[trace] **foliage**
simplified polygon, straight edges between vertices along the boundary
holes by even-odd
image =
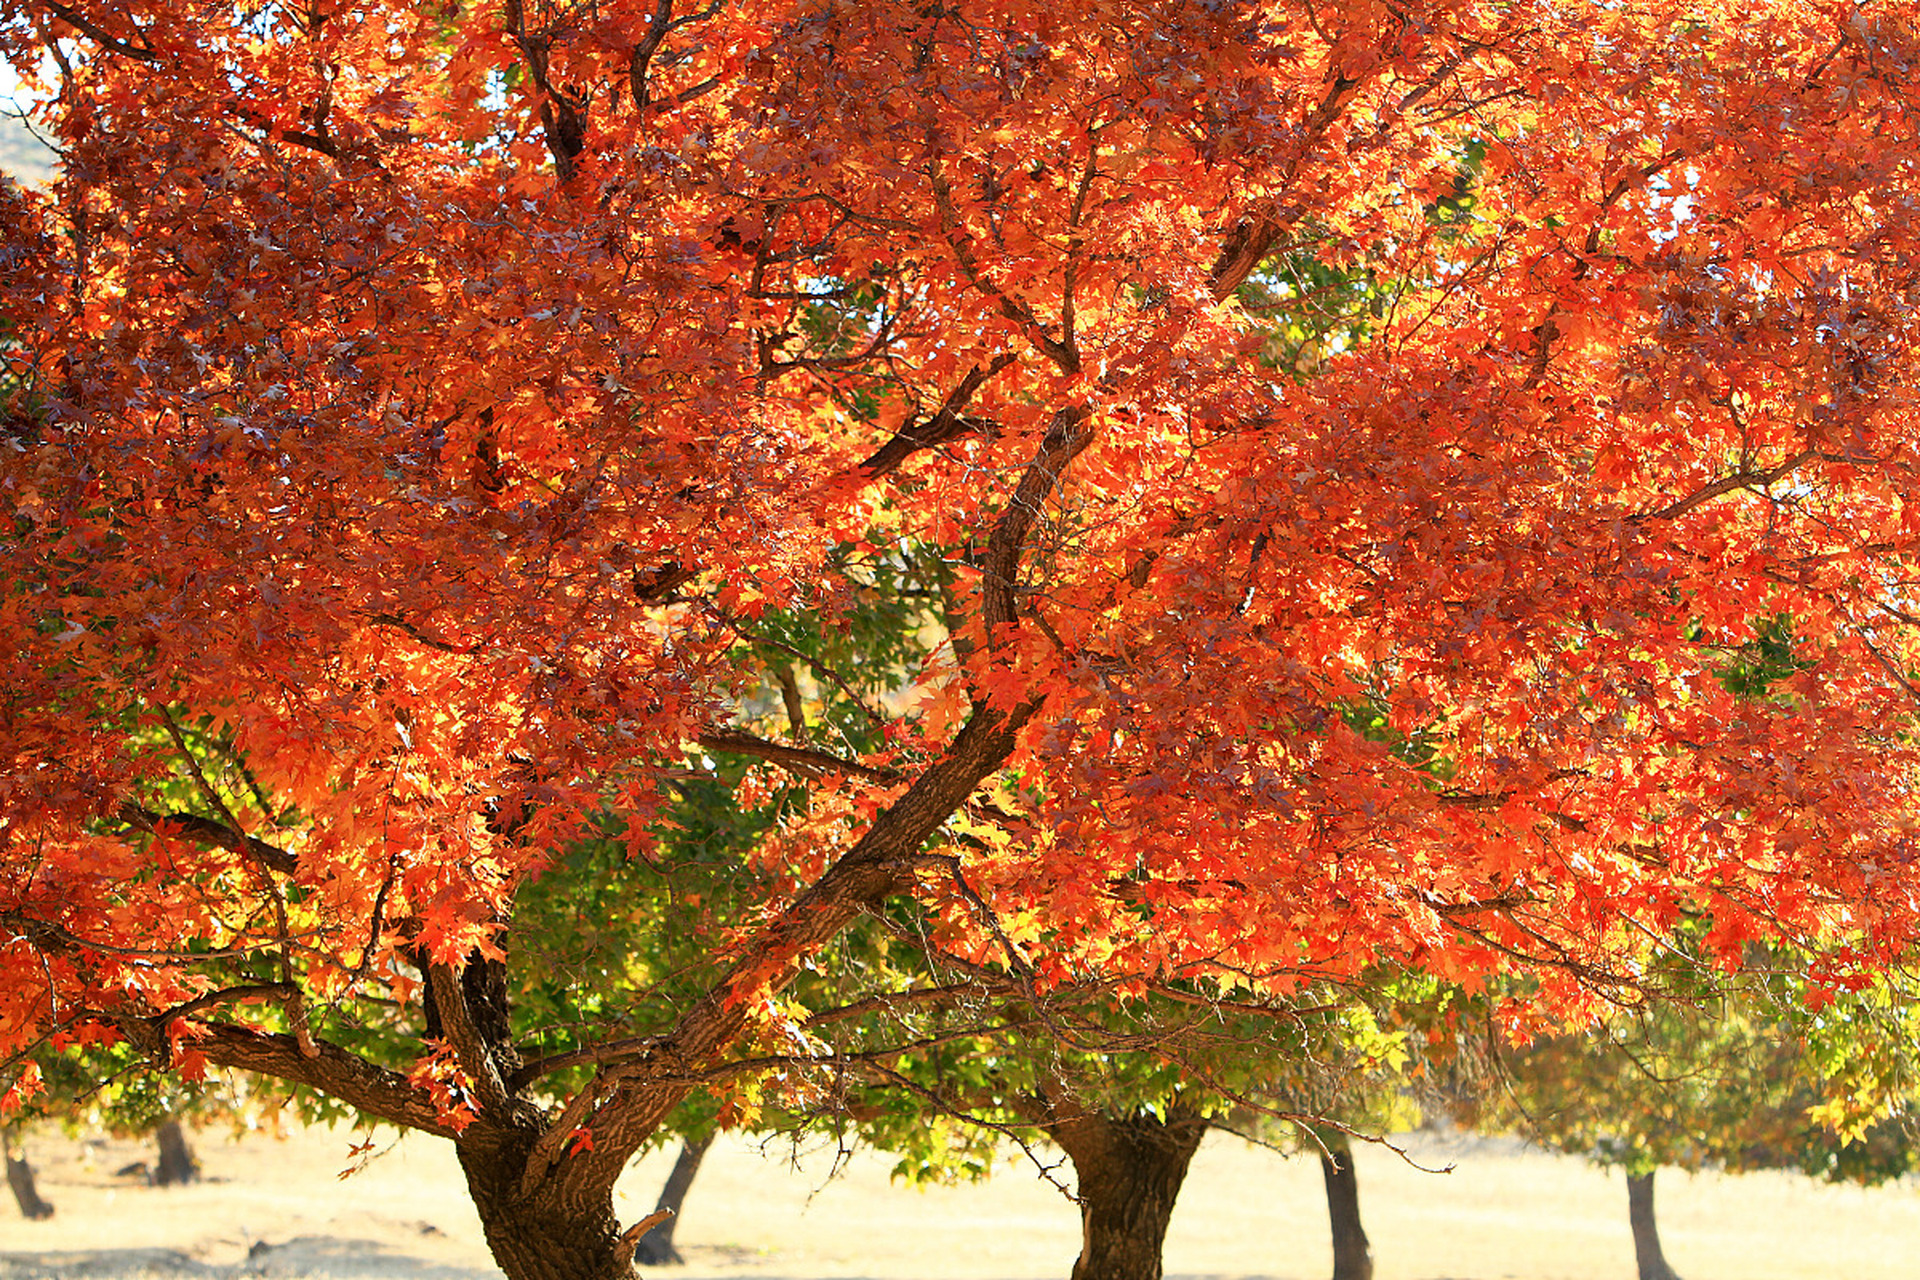
[[[1579,1016],[1634,977],[1680,919],[1707,912],[1706,962],[1735,970],[1756,938],[1817,942],[1841,979],[1902,952],[1914,934],[1913,350],[1916,184],[1910,15],[1764,0],[1709,26],[1678,4],[1216,5],[649,3],[94,7],[27,0],[0,15],[0,54],[47,89],[39,121],[62,151],[50,189],[0,188],[1,433],[0,1049],[27,1053],[56,1033],[112,1038],[187,1075],[230,1064],[456,1140],[497,1254],[516,1277],[545,1249],[585,1275],[625,1269],[608,1189],[624,1160],[703,1093],[746,1108],[775,1081],[839,1069],[817,1034],[860,999],[939,1000],[924,937],[1003,1001],[1190,995],[1278,1008],[1390,965],[1470,987],[1519,970],[1518,1028]],[[1764,697],[1724,673],[1764,665]],[[902,1045],[836,1049],[877,1064]]]
[[[1505,1122],[1557,1147],[1641,1175],[1661,1167],[1792,1168],[1833,1180],[1874,1183],[1904,1175],[1914,1166],[1913,1006],[1886,979],[1857,991],[1829,993],[1810,980],[1807,960],[1784,950],[1756,951],[1736,983],[1704,971],[1685,945],[1697,930],[1684,931],[1658,982],[1665,998],[1626,1009],[1579,1033],[1552,1037],[1506,1053],[1494,1086],[1468,1104],[1469,1118],[1483,1124]]]

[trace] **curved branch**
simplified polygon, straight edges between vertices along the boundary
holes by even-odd
[[[1056,412],[1037,454],[1029,466],[990,535],[982,565],[983,614],[990,646],[996,642],[995,627],[1015,622],[1017,616],[1014,592],[1020,560],[1029,534],[1043,504],[1067,466],[1094,438],[1087,409],[1073,406]]]
[[[136,829],[159,836],[177,836],[223,848],[252,859],[276,872],[289,875],[297,870],[298,860],[295,854],[250,835],[243,835],[221,822],[190,813],[159,813],[130,802],[121,806],[117,815]]]
[[[1225,239],[1209,273],[1209,287],[1212,299],[1219,303],[1233,294],[1304,212],[1299,206],[1290,209],[1243,219]],[[1284,185],[1292,183],[1306,155],[1338,117],[1362,81],[1337,74],[1331,80],[1327,94],[1309,118],[1294,158],[1282,176]]]
[[[457,1131],[442,1120],[430,1099],[403,1076],[326,1041],[310,1041],[310,1053],[291,1035],[262,1032],[254,1028],[228,1023],[195,1023],[189,1043],[212,1063],[267,1075],[320,1090],[357,1109],[390,1122],[448,1138],[457,1137]],[[167,1027],[157,1019],[119,1019],[119,1024],[140,1047],[153,1054],[168,1048]]]

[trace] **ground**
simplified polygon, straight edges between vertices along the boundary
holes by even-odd
[[[355,1132],[313,1128],[287,1138],[195,1136],[208,1181],[187,1188],[152,1189],[114,1171],[151,1155],[136,1142],[81,1143],[51,1130],[26,1138],[43,1193],[59,1210],[49,1222],[26,1222],[0,1200],[0,1280],[293,1277],[333,1280],[492,1280],[492,1270],[448,1146],[431,1139],[376,1135],[383,1153],[343,1182]],[[830,1180],[833,1152],[813,1149],[794,1163],[791,1147],[722,1140],[696,1182],[677,1240],[689,1259],[684,1280],[840,1280],[1049,1280],[1066,1275],[1079,1240],[1074,1208],[1029,1165],[1005,1164],[986,1185],[919,1191],[889,1182],[884,1158],[858,1153]],[[1380,1147],[1358,1152],[1362,1201],[1382,1280],[1632,1280],[1624,1180],[1576,1161],[1506,1142],[1425,1136],[1407,1140],[1418,1163],[1455,1170],[1429,1174]],[[1893,1280],[1911,1276],[1920,1250],[1920,1184],[1866,1191],[1777,1174],[1730,1178],[1666,1173],[1657,1188],[1668,1256],[1687,1280]],[[1214,1134],[1196,1160],[1169,1235],[1166,1257],[1169,1280],[1322,1280],[1331,1270],[1318,1168]],[[672,1152],[654,1153],[624,1182],[623,1218],[650,1210]]]

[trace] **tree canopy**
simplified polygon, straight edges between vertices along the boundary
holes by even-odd
[[[62,150],[50,188],[0,187],[0,664],[0,1051],[120,1039],[189,1075],[214,1062],[270,1074],[456,1142],[499,1260],[510,1276],[622,1274],[632,1248],[607,1195],[617,1169],[691,1093],[810,1050],[789,986],[859,920],[892,917],[1031,999],[1062,987],[1226,993],[1258,1003],[1392,962],[1467,984],[1515,967],[1536,975],[1507,1017],[1522,1032],[1634,980],[1650,940],[1705,912],[1704,953],[1733,966],[1751,938],[1818,940],[1836,982],[1909,944],[1914,926],[1915,509],[1916,45],[1912,9],[1760,0],[1705,23],[1682,3],[1045,4],[635,0],[362,5],[22,2],[0,15],[0,53],[46,90],[40,121]],[[515,1041],[503,977],[519,892],[591,834],[615,833],[631,858],[671,860],[670,790],[697,772],[766,804],[772,768],[799,786],[752,855],[770,877],[708,922],[710,979],[662,986],[645,1030],[585,1029],[562,1056]],[[768,729],[773,686],[737,661],[742,644],[783,652],[850,715],[804,734]],[[853,628],[880,601],[919,622],[890,656],[795,641]],[[1722,678],[1773,646],[1787,672],[1757,697]]]

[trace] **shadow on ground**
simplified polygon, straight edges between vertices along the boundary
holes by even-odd
[[[275,1244],[263,1241],[254,1245],[245,1260],[230,1264],[210,1264],[173,1249],[110,1249],[28,1253],[0,1253],[0,1280],[244,1280],[251,1277],[284,1280],[496,1280],[499,1273],[440,1264],[397,1253],[373,1241],[310,1236]]]

